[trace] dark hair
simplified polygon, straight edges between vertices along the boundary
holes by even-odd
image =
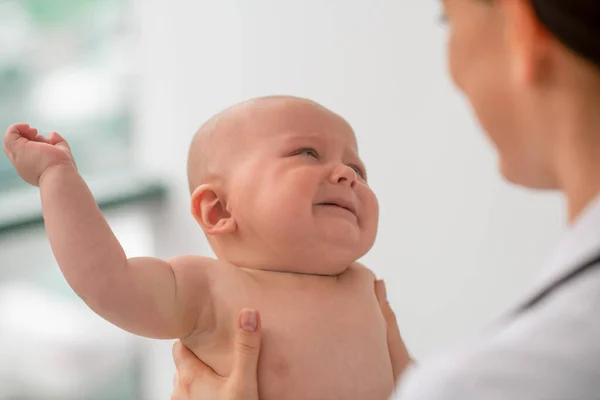
[[[600,69],[600,0],[530,0],[534,10],[540,22],[559,40],[566,46],[582,57],[592,62]]]

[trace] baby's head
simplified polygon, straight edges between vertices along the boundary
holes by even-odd
[[[344,119],[312,101],[290,97],[265,97],[247,101],[229,108],[215,116],[202,126],[194,138],[189,151],[188,168],[192,213],[203,229],[217,257],[240,267],[314,274],[333,275],[342,272],[371,248],[375,240],[378,221],[378,202],[366,181],[366,173],[358,155],[357,144],[353,130]]]

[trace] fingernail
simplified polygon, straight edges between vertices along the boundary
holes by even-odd
[[[241,320],[241,328],[246,332],[255,332],[257,329],[257,315],[256,311],[252,310],[244,310],[242,311]]]

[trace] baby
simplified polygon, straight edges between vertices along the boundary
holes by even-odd
[[[258,375],[261,400],[386,400],[393,390],[393,374],[386,341],[386,326],[374,293],[374,273],[356,263],[374,244],[378,221],[378,202],[366,181],[366,172],[360,160],[353,130],[344,119],[314,102],[291,97],[265,97],[238,104],[214,116],[196,134],[189,150],[188,171],[192,214],[205,233],[218,259],[185,254],[168,260],[142,257],[128,259],[78,172],[66,140],[54,132],[47,139],[25,124],[10,126],[4,138],[5,151],[23,180],[40,187],[45,225],[54,255],[68,283],[92,310],[115,325],[134,334],[157,339],[178,338],[217,373],[226,377],[232,369],[232,347],[239,309],[249,307],[260,310],[264,336]]]

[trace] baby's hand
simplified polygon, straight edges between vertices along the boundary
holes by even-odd
[[[39,186],[40,178],[45,171],[50,168],[59,165],[69,164],[75,166],[74,160],[67,142],[58,133],[54,132],[47,138],[39,135],[37,129],[31,127],[27,124],[17,124],[8,128],[4,137],[4,150],[11,162],[22,179],[35,186]]]

